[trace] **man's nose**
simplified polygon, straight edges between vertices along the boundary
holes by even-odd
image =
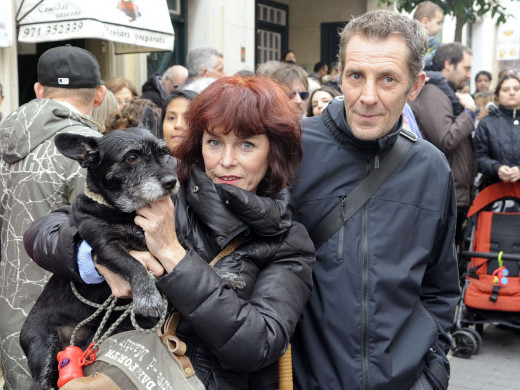
[[[375,104],[377,101],[377,93],[375,83],[371,81],[367,81],[364,85],[362,90],[361,97],[361,102],[365,104]]]

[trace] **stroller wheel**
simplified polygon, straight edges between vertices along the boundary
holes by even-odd
[[[462,330],[469,331],[475,338],[477,343],[477,347],[475,352],[473,353],[477,354],[482,343],[482,338],[478,331],[478,330],[468,327],[469,328],[465,328]]]
[[[469,358],[477,352],[478,346],[477,341],[475,337],[472,333],[466,329],[462,329],[451,334],[453,338],[452,347],[453,355],[457,357],[464,358]]]

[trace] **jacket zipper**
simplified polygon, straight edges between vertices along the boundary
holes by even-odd
[[[337,261],[342,263],[343,259],[343,250],[344,230],[344,225],[346,224],[343,224],[340,229],[339,232],[339,239],[337,251]],[[343,208],[345,204],[346,196],[342,196],[341,204],[342,208]]]
[[[362,237],[363,259],[362,291],[362,311],[363,309],[362,318],[362,354],[363,378],[364,388],[368,390],[370,389],[369,376],[368,351],[368,252],[367,215],[367,204],[363,205],[362,224]]]
[[[368,290],[369,286],[368,281],[368,206],[368,202],[363,206],[362,213],[362,252],[363,260],[362,283],[362,356],[363,378],[363,389],[370,390],[369,373],[368,339],[369,324],[368,303]],[[373,159],[373,165],[374,169],[379,169],[379,156],[375,155]],[[368,160],[367,174],[371,172],[372,160],[370,157]]]

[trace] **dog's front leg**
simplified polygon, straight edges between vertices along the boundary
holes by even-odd
[[[161,295],[150,278],[145,267],[137,260],[129,254],[120,246],[116,243],[112,243],[104,246],[97,254],[96,262],[107,267],[111,271],[128,281],[132,289],[134,305],[134,309],[137,314],[149,317],[160,317],[163,310],[164,301]],[[116,261],[109,259],[118,259]]]

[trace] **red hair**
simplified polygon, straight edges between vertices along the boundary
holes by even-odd
[[[223,129],[226,134],[232,131],[239,137],[248,137],[265,133],[270,142],[269,153],[269,168],[265,178],[260,184],[258,190],[259,195],[270,195],[278,192],[284,188],[294,176],[295,171],[302,158],[300,118],[295,106],[286,95],[288,89],[272,79],[259,77],[225,77],[214,82],[204,90],[191,102],[185,117],[186,123],[186,136],[175,152],[179,162],[177,169],[179,179],[184,182],[190,175],[193,164],[204,169],[202,153],[202,138],[205,132],[213,134],[216,129]]]

